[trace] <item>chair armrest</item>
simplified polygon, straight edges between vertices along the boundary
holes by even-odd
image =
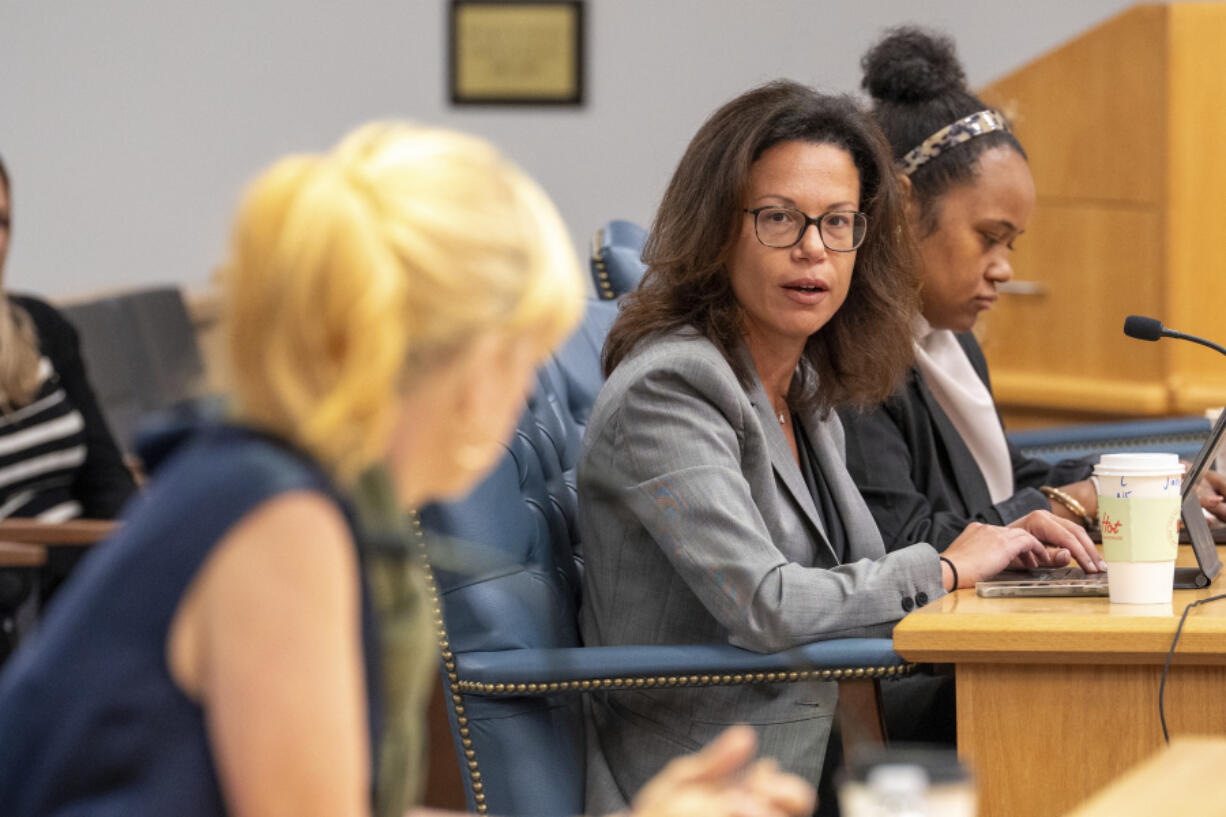
[[[0,521],[0,542],[7,542],[46,545],[86,545],[98,542],[112,535],[117,529],[119,523],[112,520],[86,519],[79,519],[62,522],[43,522],[27,519],[10,518]]]
[[[848,638],[811,643],[778,653],[760,654],[727,645],[664,645],[526,649],[455,654],[456,672],[461,692],[480,695],[545,694],[603,689],[698,686],[818,680],[894,677],[908,674],[915,668],[894,652],[891,640],[883,638]]]

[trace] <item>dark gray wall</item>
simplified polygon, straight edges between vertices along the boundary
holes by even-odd
[[[600,222],[622,216],[646,223],[683,147],[703,118],[724,100],[761,81],[784,76],[840,91],[856,91],[859,56],[883,27],[919,21],[954,34],[973,83],[986,83],[1131,4],[1120,0],[886,0],[837,3],[814,0],[588,0],[588,104],[581,109],[454,109],[445,101],[445,0],[363,0],[348,4],[302,0],[215,0],[211,2],[0,0],[0,149],[15,180],[15,220],[6,285],[58,296],[166,281],[201,287],[224,255],[229,216],[242,183],[281,152],[326,148],[352,125],[373,117],[409,117],[489,136],[539,179],[556,199],[580,249]]]

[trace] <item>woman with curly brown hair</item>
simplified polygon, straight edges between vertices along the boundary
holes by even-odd
[[[833,407],[872,404],[888,396],[913,360],[910,324],[917,304],[916,261],[891,156],[879,129],[854,101],[780,81],[749,91],[720,108],[694,136],[666,191],[644,252],[648,270],[639,289],[628,296],[604,348],[607,379],[588,424],[579,474],[579,521],[585,555],[583,633],[586,644],[728,643],[764,653],[835,636],[885,634],[907,612],[954,588],[994,574],[1014,560],[1031,564],[1050,558],[1036,534],[1084,558],[1090,543],[1083,532],[1048,515],[1011,528],[972,525],[943,555],[924,542],[887,554],[873,520],[843,463],[843,431]],[[594,737],[589,755],[588,811],[608,810],[626,801],[660,763],[709,739],[728,723],[744,721],[757,726],[764,752],[810,780],[818,779],[836,696],[834,683],[814,683],[598,693],[590,700]]]

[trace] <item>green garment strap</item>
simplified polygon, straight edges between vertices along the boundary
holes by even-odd
[[[375,788],[374,817],[400,817],[420,799],[426,770],[427,708],[438,665],[437,643],[430,615],[431,601],[415,533],[407,513],[398,506],[391,477],[382,467],[369,471],[360,479],[354,500],[365,543],[365,568],[378,622],[381,656],[384,723]]]

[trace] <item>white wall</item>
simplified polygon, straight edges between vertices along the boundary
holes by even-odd
[[[352,125],[371,117],[410,117],[477,132],[494,140],[545,184],[566,217],[578,248],[605,219],[622,216],[646,224],[681,151],[703,118],[722,102],[754,84],[782,75],[840,92],[857,90],[859,56],[885,26],[914,21],[944,29],[955,37],[972,83],[984,84],[1131,4],[1125,0],[850,0],[588,0],[587,105],[572,109],[457,109],[445,102],[445,0],[362,0],[346,4],[308,0],[104,0],[0,0],[0,148],[14,181],[14,229],[6,286],[60,296],[167,281],[203,287],[224,252],[231,209],[243,181],[283,151],[325,148]]]

